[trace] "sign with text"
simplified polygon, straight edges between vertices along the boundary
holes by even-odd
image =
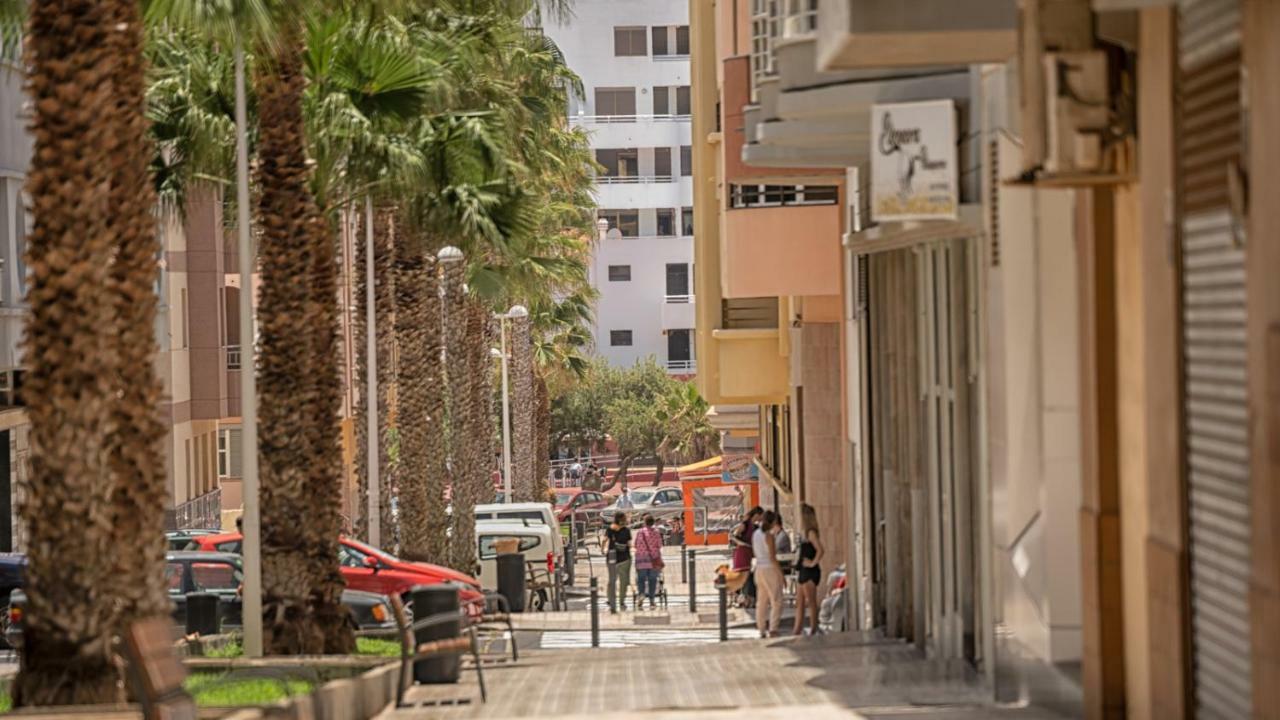
[[[959,197],[956,144],[956,113],[953,100],[873,105],[871,117],[872,138],[871,161],[871,218],[877,222],[940,219],[956,219]]]

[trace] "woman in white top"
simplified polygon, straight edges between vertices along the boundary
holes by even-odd
[[[783,575],[777,559],[775,532],[779,517],[772,511],[765,511],[759,525],[752,538],[753,551],[755,562],[755,579],[757,586],[757,598],[756,617],[757,625],[762,637],[773,637],[778,635],[777,629],[781,618],[782,607]]]

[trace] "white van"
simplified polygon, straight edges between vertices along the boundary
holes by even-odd
[[[553,542],[557,566],[563,568],[566,560],[564,542],[553,507],[550,503],[529,503],[489,504],[476,505],[474,509],[478,535],[480,525],[494,522],[511,523],[529,522],[544,525],[553,530]]]
[[[497,545],[499,541],[507,539],[517,540],[517,552],[524,556],[526,566],[533,566],[538,569],[546,569],[548,556],[556,553],[554,540],[559,534],[557,529],[531,521],[507,521],[488,520],[477,523],[476,532],[478,556],[480,568],[479,579],[483,590],[497,591],[498,582],[497,569]],[[535,605],[546,602],[551,598],[543,591],[535,600]]]

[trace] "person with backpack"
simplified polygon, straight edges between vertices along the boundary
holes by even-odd
[[[620,606],[622,611],[626,610],[625,600],[627,593],[632,562],[630,549],[633,536],[627,524],[627,515],[623,512],[616,512],[605,534],[605,550],[608,573],[608,586],[607,595],[610,612],[616,614]]]
[[[656,609],[655,596],[657,592],[659,578],[664,565],[662,554],[663,541],[655,525],[655,518],[650,514],[645,514],[643,522],[643,526],[636,535],[634,544],[635,550],[635,562],[637,570],[637,588],[642,598],[637,604],[638,610],[644,597],[648,598],[651,609]]]

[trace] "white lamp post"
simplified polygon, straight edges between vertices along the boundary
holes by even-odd
[[[500,320],[500,349],[491,349],[491,355],[501,360],[502,380],[502,426],[503,448],[503,486],[505,503],[513,503],[512,488],[510,403],[509,392],[509,362],[510,356],[507,350],[506,335],[506,320],[511,319],[528,317],[528,310],[522,305],[513,305],[507,313],[496,315]]]

